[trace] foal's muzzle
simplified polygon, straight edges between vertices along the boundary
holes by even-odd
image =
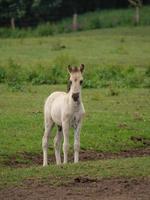
[[[79,93],[74,93],[73,92],[72,97],[74,101],[78,101],[79,97]]]

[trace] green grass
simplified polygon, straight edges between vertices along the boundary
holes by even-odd
[[[105,29],[81,32],[76,33],[64,34],[52,37],[17,39],[0,39],[0,82],[6,82],[10,85],[14,85],[14,82],[20,83],[27,82],[32,82],[32,84],[41,84],[45,83],[56,84],[64,84],[67,78],[66,71],[67,64],[79,65],[80,63],[84,63],[86,67],[85,74],[85,87],[104,87],[109,85],[112,83],[120,87],[150,87],[149,70],[150,72],[150,52],[149,48],[150,38],[150,27],[134,27],[128,28]],[[61,48],[61,46],[65,46],[65,48]],[[106,76],[102,76],[105,72]]]
[[[67,67],[68,63],[73,64],[78,64],[83,61],[88,67],[89,65],[96,66],[118,65],[125,66],[133,65],[136,66],[144,66],[149,65],[150,59],[149,53],[150,31],[150,27],[133,27],[131,28],[127,27],[125,28],[105,29],[81,32],[77,33],[63,34],[57,36],[51,37],[38,38],[6,39],[0,39],[0,60],[1,66],[7,66],[11,59],[16,63],[20,65],[26,69],[34,68],[40,65],[44,66],[59,65],[60,67],[64,66]],[[59,50],[53,50],[53,46],[57,42],[61,43],[67,47]]]
[[[87,87],[95,87],[98,89],[83,89],[83,99],[86,111],[86,115],[81,132],[81,149],[87,150],[93,150],[103,152],[118,152],[124,150],[144,147],[145,145],[141,142],[133,142],[130,136],[141,136],[150,140],[150,92],[149,88],[150,76],[150,45],[150,27],[141,27],[106,29],[89,31],[59,35],[51,37],[15,39],[0,39],[0,81],[5,83],[0,84],[0,153],[1,185],[7,185],[20,182],[24,179],[31,177],[34,178],[44,178],[48,175],[54,174],[52,181],[55,185],[54,176],[58,177],[55,184],[59,183],[59,176],[75,177],[76,172],[76,175],[104,177],[115,176],[147,176],[149,173],[149,157],[141,158],[125,159],[80,163],[76,165],[69,164],[61,168],[54,165],[44,169],[40,167],[35,167],[24,169],[10,169],[3,164],[14,156],[21,162],[29,162],[32,166],[32,162],[20,156],[25,152],[30,153],[34,155],[42,153],[41,142],[43,131],[43,107],[44,101],[49,94],[56,90],[67,90],[65,85],[57,85],[56,79],[59,79],[60,83],[65,83],[67,79],[67,73],[66,68],[69,64],[78,65],[83,62],[86,66],[84,76]],[[37,82],[43,84],[45,79],[45,74],[51,85],[32,85]],[[70,135],[70,152],[72,151],[73,143],[73,134],[71,130]],[[51,138],[50,143],[49,156],[54,153],[53,148],[53,141]],[[109,86],[102,89],[103,85]],[[66,48],[60,48],[63,44]],[[37,72],[38,76],[34,76]]]
[[[149,103],[150,94],[148,89],[120,89],[118,96],[109,96],[109,89],[83,89],[83,99],[86,111],[86,115],[81,133],[81,149],[90,149],[105,152],[118,152],[122,150],[131,149],[137,147],[142,147],[144,146],[142,142],[134,143],[129,137],[139,135],[150,139],[149,128],[150,130],[150,101]],[[43,133],[43,106],[45,98],[53,91],[58,90],[65,90],[67,86],[50,86],[46,85],[40,86],[33,86],[29,85],[24,88],[24,92],[13,92],[5,85],[0,84],[1,93],[0,94],[0,127],[2,140],[0,140],[0,155],[1,165],[5,161],[9,160],[9,157],[17,154],[19,156],[20,153],[27,152],[35,154],[38,154],[42,152],[41,145],[41,140]],[[71,151],[73,144],[73,133],[70,133],[70,139]],[[53,138],[50,141],[50,146],[53,147]],[[51,149],[50,154],[55,153]],[[137,119],[137,114],[140,119]],[[125,126],[121,127],[123,123]]]
[[[39,167],[35,167],[23,169],[1,169],[0,174],[0,187],[4,187],[15,184],[19,184],[23,181],[27,179],[33,180],[36,179],[46,182],[51,185],[56,185],[56,186],[74,181],[72,179],[77,177],[80,176],[87,176],[90,178],[94,178],[101,179],[99,178],[122,177],[130,177],[149,176],[150,172],[150,158],[148,157],[142,158],[131,158],[112,160],[97,161],[89,162],[85,162],[77,164],[71,164],[59,166],[53,165],[50,166],[45,168]]]

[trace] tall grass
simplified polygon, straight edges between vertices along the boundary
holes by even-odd
[[[110,87],[114,86],[120,88],[124,87],[131,88],[136,88],[140,87],[145,88],[150,88],[150,67],[146,67],[142,69],[135,67],[130,66],[126,67],[119,66],[115,66],[111,65],[113,66],[101,67],[97,66],[96,68],[92,66],[86,69],[85,76],[84,74],[85,79],[83,87],[88,88],[99,88]],[[50,66],[46,66],[38,65],[36,69],[26,69],[22,67],[16,63],[12,60],[8,63],[8,66],[4,68],[0,66],[0,82],[5,82],[10,86],[16,89],[20,89],[22,84],[29,82],[34,85],[49,84],[66,84],[67,82],[66,68],[65,65],[62,65],[63,61],[61,56],[59,60],[57,57],[57,62]]]
[[[79,15],[78,20],[78,31],[93,29],[106,28],[122,26],[133,26],[135,25],[133,19],[134,13],[134,9],[130,8],[126,9],[108,10],[103,11],[99,10],[94,12],[90,12],[85,14]],[[9,38],[9,37],[13,38],[32,37],[36,37],[54,35],[54,34],[72,32],[72,18],[68,18],[56,23],[47,23],[38,25],[36,28],[25,28],[12,30],[8,28],[0,28],[0,37],[3,38]],[[150,11],[150,6],[146,6],[141,9],[140,13],[140,24],[138,25],[150,25],[150,19],[149,15]]]

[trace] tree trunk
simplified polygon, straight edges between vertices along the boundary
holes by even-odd
[[[77,15],[76,12],[73,16],[73,18],[72,27],[73,31],[77,31],[78,27],[77,20]]]
[[[11,19],[11,27],[14,31],[15,27],[15,18],[13,16]]]
[[[140,20],[140,12],[139,14],[140,9],[139,6],[136,6],[135,20],[135,24],[138,25]]]

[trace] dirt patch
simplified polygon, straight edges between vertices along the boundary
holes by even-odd
[[[108,200],[149,200],[150,194],[150,179],[146,178],[135,178],[130,179],[124,178],[102,179],[101,180],[91,179],[87,177],[77,177],[66,185],[56,187],[52,186],[47,183],[34,180],[29,180],[21,186],[11,187],[0,191],[0,199],[7,200],[39,200],[43,199],[52,200],[82,200],[80,199],[87,200],[101,200],[99,199]]]
[[[148,139],[142,136],[131,136],[131,140],[135,142],[136,143],[140,142],[144,144],[142,145],[145,145],[150,146],[150,139]]]
[[[150,156],[150,147],[146,147],[148,148],[143,148],[128,150],[116,153],[106,152],[105,153],[101,152],[94,151],[90,150],[81,150],[80,153],[80,161],[96,160],[107,159],[112,159],[119,158],[124,157],[122,158],[131,157],[135,157]],[[42,165],[42,153],[40,154],[35,154],[24,152],[10,157],[9,158],[6,162],[5,160],[4,164],[5,166],[9,166],[14,168],[34,166],[37,165]],[[48,162],[51,163],[55,163],[55,159],[54,154],[50,156],[48,156]],[[69,158],[72,163],[73,159],[73,154],[70,154],[69,157]]]
[[[105,152],[98,152],[89,150],[83,151],[81,151],[80,156],[80,160],[86,161],[87,160],[94,160],[107,159],[124,158],[131,157],[135,157],[150,156],[150,148],[142,148],[138,149],[134,149],[122,151],[117,153]]]

